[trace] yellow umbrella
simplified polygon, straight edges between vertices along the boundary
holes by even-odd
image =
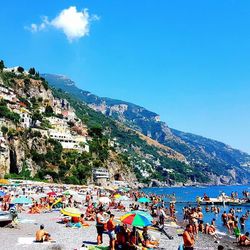
[[[0,184],[4,184],[9,185],[11,183],[6,179],[0,179]]]
[[[66,207],[68,208],[61,209],[60,212],[65,215],[73,217],[80,217],[80,216],[82,213],[79,209],[71,207]]]
[[[115,193],[114,198],[116,198],[116,199],[121,197],[121,195],[120,194],[116,194]]]

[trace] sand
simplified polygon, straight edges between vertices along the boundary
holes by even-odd
[[[30,249],[34,250],[39,249],[66,249],[64,250],[85,249],[80,246],[84,243],[88,246],[96,244],[96,233],[95,222],[90,222],[90,227],[77,229],[68,228],[63,225],[56,222],[60,220],[61,215],[59,211],[52,211],[54,212],[34,215],[23,213],[18,216],[20,221],[17,228],[0,228],[1,240],[0,249],[9,250]],[[178,247],[182,242],[182,237],[177,235],[182,233],[183,230],[179,227],[176,228],[171,226],[166,226],[166,231],[175,238],[173,240],[169,240],[166,236],[161,234],[158,232],[152,232],[153,235],[160,240],[160,247],[163,249],[174,250],[178,249]],[[220,243],[215,243],[212,237],[205,235],[200,235],[195,245],[195,249],[211,250],[216,249],[219,244],[224,244],[225,249],[239,249],[236,244],[232,244],[233,240],[226,237],[223,238]],[[33,243],[35,233],[40,224],[44,224],[46,229],[56,241],[56,243]],[[107,234],[104,234],[104,241],[103,246],[108,246],[109,239]],[[118,218],[121,214],[115,211],[114,212]]]

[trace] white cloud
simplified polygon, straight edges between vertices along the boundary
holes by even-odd
[[[33,23],[27,28],[32,32],[36,32],[44,30],[47,27],[52,27],[63,31],[69,41],[71,42],[78,39],[88,35],[89,34],[90,24],[92,21],[96,21],[100,19],[100,17],[96,15],[90,15],[87,8],[82,11],[77,11],[77,8],[74,6],[72,6],[67,9],[62,10],[59,14],[59,15],[50,21],[49,20],[46,16],[42,18],[42,22],[41,24],[37,24]]]

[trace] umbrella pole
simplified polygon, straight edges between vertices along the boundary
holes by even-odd
[[[173,240],[173,236],[172,236],[167,233],[165,228],[163,224],[162,226],[157,226],[160,232],[164,234],[166,236],[168,236],[166,237],[170,240]]]

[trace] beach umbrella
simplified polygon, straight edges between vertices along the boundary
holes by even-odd
[[[0,197],[5,196],[5,192],[1,191],[0,192]]]
[[[79,216],[83,213],[78,209],[73,207],[66,207],[68,208],[61,209],[60,212],[65,215],[73,217],[81,217]]]
[[[130,199],[126,196],[121,196],[115,199],[119,201],[125,201]]]
[[[112,201],[107,197],[101,197],[100,199],[99,197],[99,202],[104,203],[108,203]]]
[[[120,194],[116,194],[115,193],[114,198],[116,198],[116,199],[121,197],[121,195]]]
[[[145,197],[142,197],[138,199],[138,202],[142,203],[151,202],[151,200]]]
[[[53,192],[48,192],[47,195],[50,196],[56,196],[57,194],[56,193],[52,191]]]
[[[73,190],[67,190],[65,191],[61,194],[68,195],[77,195],[77,192]]]
[[[153,217],[152,219],[151,215],[145,212],[141,211],[131,211],[120,217],[120,221],[125,224],[129,224],[130,225],[139,227],[143,227],[147,226],[152,225]]]
[[[47,195],[42,193],[38,194],[31,194],[30,197],[36,200],[40,200],[39,199],[47,197]]]
[[[32,204],[32,200],[26,197],[17,197],[19,198],[15,198],[13,201],[14,204]]]
[[[0,179],[0,184],[7,185],[11,184],[10,183],[7,179]]]

